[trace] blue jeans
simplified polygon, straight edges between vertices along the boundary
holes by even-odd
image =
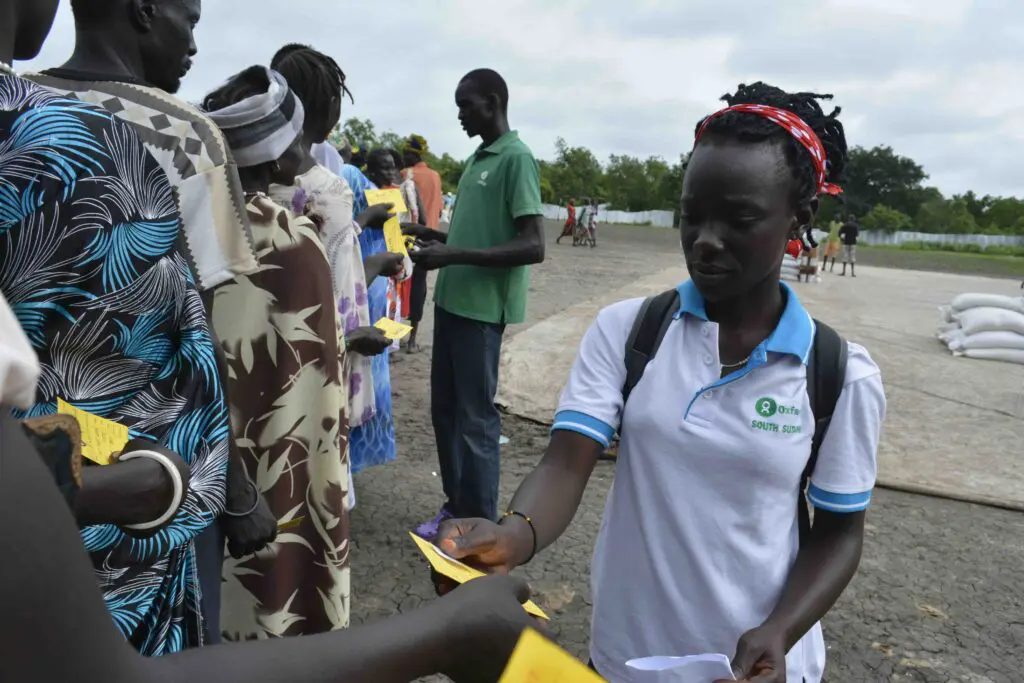
[[[479,517],[496,521],[500,465],[501,418],[495,403],[501,346],[505,326],[474,321],[448,312],[435,305],[434,338],[431,377],[431,412],[446,503],[445,509],[458,518]]]

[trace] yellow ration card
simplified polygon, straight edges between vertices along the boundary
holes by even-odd
[[[475,579],[486,576],[486,574],[446,555],[439,548],[410,532],[410,535],[416,544],[426,557],[434,570],[446,577],[460,584]],[[550,618],[531,600],[524,604],[524,609],[532,615],[546,620]]]
[[[499,683],[604,683],[604,679],[568,653],[533,630],[528,628],[523,633],[501,678]]]
[[[393,210],[396,214],[407,213],[408,209],[402,197],[400,189],[386,189],[384,190],[366,190],[365,194],[368,204],[372,206],[380,204],[393,204]],[[398,216],[396,215],[385,223],[383,229],[388,251],[394,253],[408,254],[404,236],[401,231],[401,226]]]
[[[128,427],[79,409],[58,398],[58,414],[73,416],[79,424],[82,437],[82,455],[95,463],[102,465],[109,465],[112,461],[113,456],[120,454],[130,439]]]
[[[383,332],[387,337],[393,341],[397,341],[405,337],[411,333],[413,329],[411,326],[400,323],[385,317],[376,322],[375,326]]]

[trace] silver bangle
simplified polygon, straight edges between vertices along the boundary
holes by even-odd
[[[261,498],[255,484],[251,480],[247,478],[247,482],[249,489],[254,495],[254,502],[251,508],[247,512],[241,513],[236,513],[229,510],[226,507],[223,514],[229,517],[240,518],[249,516],[258,508]]]
[[[127,529],[138,531],[151,531],[162,526],[172,519],[182,505],[184,494],[184,484],[181,474],[171,460],[165,454],[152,450],[139,450],[120,455],[119,461],[124,462],[140,458],[154,460],[163,466],[170,476],[173,484],[173,495],[171,503],[167,510],[160,517],[153,521],[141,524],[123,525]]]

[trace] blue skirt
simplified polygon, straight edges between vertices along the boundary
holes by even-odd
[[[371,359],[371,370],[375,394],[376,414],[370,421],[353,429],[349,436],[350,463],[354,474],[370,467],[390,462],[397,458],[393,419],[389,359],[390,351]],[[368,299],[371,323],[375,323],[386,315],[388,303],[387,296],[389,282],[387,278],[379,277],[368,287]],[[361,232],[359,239],[364,258],[387,251],[383,230],[368,228]]]

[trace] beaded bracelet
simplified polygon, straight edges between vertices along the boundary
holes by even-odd
[[[523,519],[528,524],[532,534],[533,541],[531,553],[527,559],[521,564],[528,564],[535,556],[537,552],[538,540],[537,533],[533,523],[532,518],[525,514],[514,510],[510,510],[504,513],[503,518],[516,517]]]

